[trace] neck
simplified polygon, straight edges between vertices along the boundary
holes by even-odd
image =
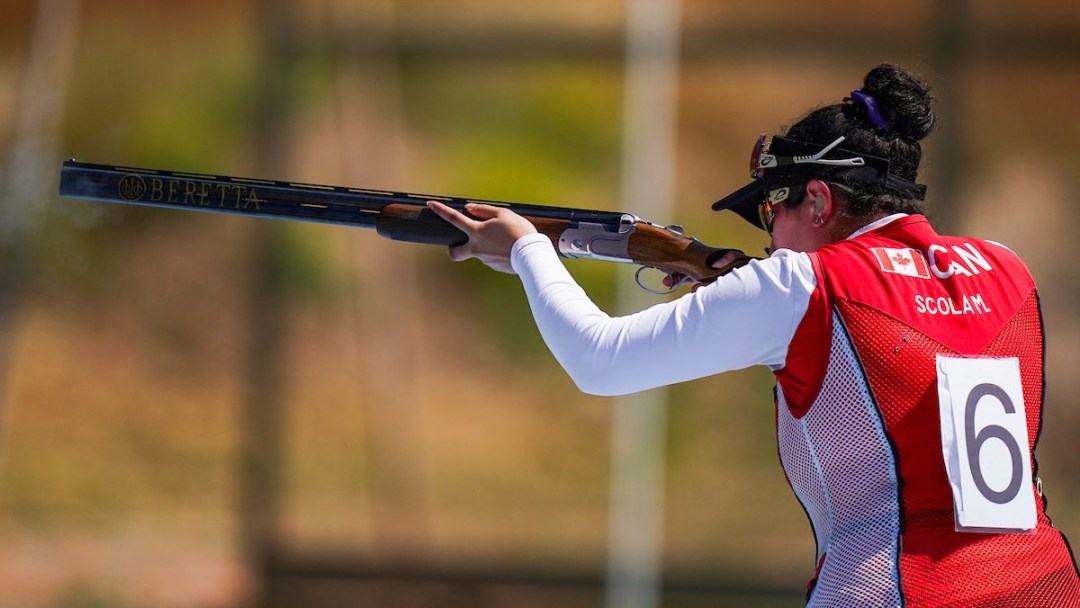
[[[837,217],[830,232],[830,236],[833,242],[839,242],[847,239],[854,233],[864,227],[888,216],[890,214],[880,213],[871,216],[855,217],[850,217],[845,214]]]

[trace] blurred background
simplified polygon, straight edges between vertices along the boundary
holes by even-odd
[[[5,0],[0,6],[0,606],[654,606],[798,606],[814,566],[812,534],[777,462],[768,370],[753,368],[664,390],[661,418],[641,450],[656,473],[641,482],[647,507],[628,527],[655,531],[637,549],[618,542],[617,470],[627,462],[612,442],[619,403],[579,393],[542,346],[516,279],[471,263],[451,264],[439,248],[392,242],[358,229],[60,200],[55,193],[61,159],[642,213],[627,167],[671,166],[658,180],[672,202],[647,218],[681,225],[707,243],[759,251],[766,238],[735,217],[709,212],[708,203],[746,182],[747,156],[758,133],[776,133],[809,109],[845,97],[873,65],[890,60],[922,74],[935,88],[941,122],[926,146],[925,180],[938,229],[1002,241],[1027,260],[1041,288],[1048,340],[1046,415],[1038,455],[1052,520],[1080,543],[1079,378],[1072,367],[1080,342],[1080,283],[1073,268],[1080,184],[1080,4],[1063,0],[914,1],[901,3],[692,0],[653,2],[669,12],[667,68],[655,109],[629,86],[631,2],[464,0]],[[630,267],[581,260],[567,265],[604,308],[618,310]],[[618,551],[653,589],[621,600],[606,584],[619,578]],[[662,137],[655,151],[630,132],[659,112]],[[664,44],[645,37],[643,65]]]

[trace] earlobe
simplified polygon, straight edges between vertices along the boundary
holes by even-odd
[[[814,226],[822,226],[825,222],[823,215],[825,208],[825,198],[819,195],[814,197],[814,214],[812,220]]]
[[[813,209],[812,222],[814,226],[823,226],[831,215],[831,193],[825,183],[818,180],[811,180],[807,186],[808,194],[813,196]]]

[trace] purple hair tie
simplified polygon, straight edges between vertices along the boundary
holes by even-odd
[[[851,92],[851,97],[865,106],[869,117],[874,126],[885,131],[889,129],[889,125],[886,120],[882,117],[877,108],[876,103],[873,97],[859,90],[855,90]]]

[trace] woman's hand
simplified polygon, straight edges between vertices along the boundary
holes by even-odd
[[[739,250],[731,249],[711,264],[711,268],[724,271],[721,275],[701,281],[697,281],[685,275],[678,273],[673,273],[665,276],[662,282],[668,288],[674,290],[685,284],[691,285],[691,292],[697,291],[698,289],[714,282],[721,276],[734,268],[724,269],[728,266],[740,261],[747,259],[746,254]]]
[[[491,268],[501,272],[514,273],[510,263],[510,255],[513,244],[524,235],[538,232],[527,219],[508,209],[489,205],[470,203],[465,207],[471,217],[441,203],[429,200],[426,205],[436,214],[464,232],[469,238],[467,243],[449,249],[450,258],[454,261],[461,261],[471,258],[476,258]]]

